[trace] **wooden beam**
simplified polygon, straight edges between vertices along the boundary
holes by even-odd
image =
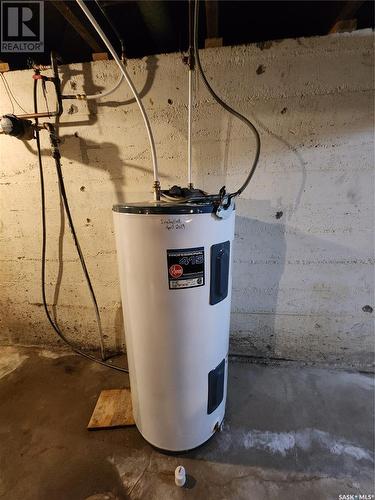
[[[63,16],[77,32],[86,43],[90,46],[94,53],[103,53],[103,46],[99,45],[93,36],[89,32],[64,1],[58,0],[51,0],[51,2],[54,6]]]

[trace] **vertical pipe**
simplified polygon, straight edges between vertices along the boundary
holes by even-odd
[[[188,188],[193,188],[192,177],[192,144],[191,140],[192,130],[192,93],[193,75],[193,71],[189,66],[188,77],[188,149],[187,153],[188,163],[188,173],[187,177],[188,179]]]
[[[189,40],[188,56],[186,61],[188,66],[188,141],[187,148],[188,146],[187,157],[187,174],[188,188],[193,189],[192,176],[192,121],[193,87],[193,77],[195,66],[194,43],[194,33],[193,29],[194,25],[194,1],[189,0],[188,7],[189,14],[188,18]]]

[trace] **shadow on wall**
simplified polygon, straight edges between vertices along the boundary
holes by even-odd
[[[106,170],[114,187],[117,203],[125,202],[123,191],[124,181],[126,177],[126,168],[131,168],[152,175],[151,169],[132,163],[127,163],[122,160],[118,146],[113,143],[98,143],[92,140],[86,141],[79,137],[78,133],[71,135],[60,135],[62,159],[62,165],[66,159],[79,163],[92,167]],[[71,77],[83,75],[84,79],[83,90],[88,95],[98,93],[105,88],[94,84],[92,76],[93,69],[91,64],[83,64],[83,71],[73,70],[67,66],[60,66],[60,70],[62,94],[76,93],[75,84]],[[52,306],[53,317],[58,323],[58,305],[64,266],[63,243],[65,233],[65,216],[61,194],[59,200],[60,223],[58,241],[58,262]],[[87,101],[89,116],[87,120],[62,124],[58,118],[55,122],[56,130],[60,131],[64,126],[74,127],[75,126],[92,125],[97,122],[98,108],[104,106],[113,107],[131,105],[135,103],[135,98],[120,102],[114,101],[99,102],[101,100],[93,100]],[[147,78],[144,85],[139,94],[141,98],[148,94],[154,80],[157,67],[157,57],[151,56],[146,59]],[[122,311],[121,304],[117,309],[114,321],[115,338],[111,341],[116,349],[122,349],[124,344]],[[68,112],[74,113],[74,100],[64,102],[65,108]],[[41,151],[43,156],[49,157],[51,153],[49,149]],[[35,155],[37,154],[29,144],[25,143],[26,148]],[[70,92],[65,89],[69,82],[71,88]],[[104,151],[102,160],[99,153]],[[68,110],[66,104],[70,102],[71,104]],[[94,156],[93,161],[89,156]]]
[[[125,162],[120,155],[120,149],[116,144],[108,142],[97,142],[90,140],[85,140],[80,137],[77,132],[73,135],[65,135],[61,137],[61,150],[63,159],[71,160],[69,163],[75,162],[81,164],[86,165],[92,168],[108,172],[108,179],[113,185],[117,203],[125,203],[125,199],[123,191],[126,181],[126,173],[127,169],[133,169],[150,176],[150,187],[152,172],[149,167],[145,167],[131,162]]]
[[[249,200],[239,200],[237,212],[256,213],[260,218],[269,220],[273,217],[279,221],[273,223],[237,215],[235,237],[233,248],[233,274],[231,336],[231,351],[266,358],[306,359],[311,361],[330,362],[373,367],[373,286],[371,277],[373,245],[366,251],[335,243],[328,239],[315,237],[289,226],[284,221],[286,215],[270,206],[269,201]],[[309,347],[304,354],[304,346]]]
[[[88,166],[107,171],[115,191],[117,203],[125,203],[123,190],[127,169],[132,169],[140,171],[146,175],[150,175],[150,187],[152,173],[151,169],[137,164],[132,161],[126,162],[121,158],[120,150],[117,144],[109,142],[102,142],[98,143],[92,140],[83,140],[76,131],[75,135],[61,135],[62,151],[63,157]],[[92,74],[94,69],[91,63],[84,63],[82,71],[72,70],[67,66],[62,66],[62,89],[70,82],[72,91],[64,93],[76,92],[72,77],[83,74],[84,80],[83,90],[88,95],[92,95],[104,90],[105,88],[94,84]],[[71,127],[85,125],[91,125],[97,121],[98,112],[100,107],[115,107],[132,105],[136,102],[134,97],[124,101],[110,101],[106,98],[105,102],[94,100],[87,101],[89,116],[88,121],[69,122],[64,125]],[[158,57],[149,55],[146,59],[146,79],[143,87],[139,92],[140,98],[145,98],[152,86],[158,66]],[[74,114],[74,103],[72,108]],[[73,103],[75,101],[65,101]],[[60,127],[64,127],[63,122]]]
[[[61,88],[63,94],[77,93],[76,89],[76,85],[72,77],[83,75],[84,80],[83,87],[84,94],[91,95],[98,94],[108,89],[104,87],[95,84],[93,80],[93,67],[91,63],[83,63],[82,70],[74,70],[67,66],[62,66],[58,69],[61,76]],[[87,101],[89,116],[88,120],[60,124],[60,127],[69,126],[91,125],[97,121],[97,116],[98,108],[103,107],[115,107],[135,104],[135,97],[124,101],[110,101],[106,98],[105,102],[96,99]],[[141,99],[147,95],[153,84],[158,66],[158,58],[155,56],[148,56],[146,59],[146,79],[143,88],[137,91]],[[74,104],[75,100],[66,100],[63,104],[71,103],[70,110],[74,113],[75,109]],[[68,85],[68,81],[71,88],[69,91],[64,88]],[[131,92],[129,88],[129,93]]]
[[[267,357],[275,357],[276,339],[275,322],[278,299],[279,284],[284,271],[286,256],[285,224],[281,221],[277,223],[270,223],[238,215],[236,217],[235,238],[233,246],[233,292],[232,312],[253,311],[264,311],[259,317],[256,329],[262,331],[261,346],[257,335],[256,346],[249,334],[246,340],[246,349]],[[256,213],[267,213],[274,212],[269,201],[258,201],[252,204],[256,206]],[[240,292],[244,289],[248,289],[250,295],[246,298],[250,301],[245,304]],[[260,267],[263,271],[266,266],[266,272],[260,272],[257,263],[258,259],[270,265]],[[241,352],[241,340],[237,339],[236,348]],[[244,274],[242,271],[244,265],[248,271]],[[282,217],[282,212],[277,212],[278,216]],[[255,264],[248,266],[249,261]]]
[[[236,256],[237,243],[249,241],[249,249],[254,252],[257,257],[262,256],[268,263],[266,272],[260,273],[256,271],[257,266],[250,266],[255,270],[246,275],[247,287],[254,292],[250,296],[250,303],[247,310],[263,311],[257,318],[256,330],[263,332],[260,339],[258,335],[256,339],[252,340],[251,335],[247,336],[245,350],[257,353],[263,357],[278,357],[276,351],[276,330],[275,325],[279,288],[279,284],[284,271],[286,256],[285,222],[286,216],[281,209],[275,212],[275,218],[280,222],[271,223],[238,215],[236,217],[236,223],[234,247],[234,272],[233,283],[241,281],[241,260],[240,255],[246,255],[243,248]],[[288,212],[289,217],[299,206],[306,182],[306,163],[297,148],[275,133],[254,115],[250,118],[258,126],[259,132],[264,132],[280,143],[293,153],[301,169],[302,177],[292,210]],[[253,200],[245,213],[264,214],[268,215],[276,211],[269,200]],[[228,171],[229,153],[232,129],[232,116],[229,116],[225,143],[223,173],[226,178]],[[236,204],[240,207],[249,203],[245,199]],[[236,348],[241,352],[241,340],[237,339]],[[232,306],[232,312],[236,312],[239,305],[234,302]],[[249,143],[254,138],[249,137]],[[246,283],[243,283],[242,287],[246,287]],[[265,295],[267,300],[264,304]]]

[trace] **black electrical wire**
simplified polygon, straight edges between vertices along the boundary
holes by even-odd
[[[6,79],[4,74],[0,72],[0,75],[7,94],[12,106],[12,111],[14,115],[14,107],[13,100],[22,111],[27,114],[27,112],[20,104],[14,95],[11,89],[7,80]]]
[[[12,107],[12,112],[14,115],[15,111],[14,104],[8,89],[6,85],[5,80],[2,73],[0,71],[0,74],[4,87],[10,103]]]
[[[111,365],[89,354],[82,351],[74,346],[65,336],[58,325],[53,319],[50,314],[47,303],[45,282],[46,270],[46,246],[47,240],[46,219],[45,187],[40,141],[40,135],[38,125],[38,118],[34,118],[36,123],[35,132],[37,149],[40,179],[41,201],[42,225],[42,251],[41,278],[43,306],[48,320],[54,330],[57,334],[75,353],[80,355],[85,358],[112,369],[123,372],[128,373],[127,369],[119,367],[115,365]],[[51,143],[55,144],[53,154],[55,160],[60,190],[70,227],[83,270],[90,287],[92,288],[91,282],[87,272],[83,257],[75,230],[66,194],[60,161],[60,157],[57,146],[57,142],[52,124],[48,124],[51,136]],[[37,87],[38,79],[34,80],[34,90],[33,94],[34,104],[34,112],[38,113],[37,96]]]
[[[230,194],[228,198],[233,198],[238,196],[245,190],[253,176],[257,166],[260,154],[261,142],[259,134],[256,128],[251,121],[237,111],[232,108],[219,97],[212,88],[205,75],[200,60],[198,46],[198,31],[199,9],[199,0],[195,0],[194,17],[194,52],[197,66],[201,77],[207,89],[216,102],[224,108],[224,109],[237,118],[250,128],[255,137],[256,145],[256,150],[254,159],[248,175],[241,187],[235,192]]]

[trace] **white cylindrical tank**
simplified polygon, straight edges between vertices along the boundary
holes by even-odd
[[[226,219],[217,218],[212,203],[169,204],[156,202],[141,204],[115,205],[113,208],[127,351],[134,418],[139,431],[147,441],[158,448],[170,451],[191,450],[208,440],[221,424],[225,412],[231,293],[231,257],[235,215],[233,210]]]

